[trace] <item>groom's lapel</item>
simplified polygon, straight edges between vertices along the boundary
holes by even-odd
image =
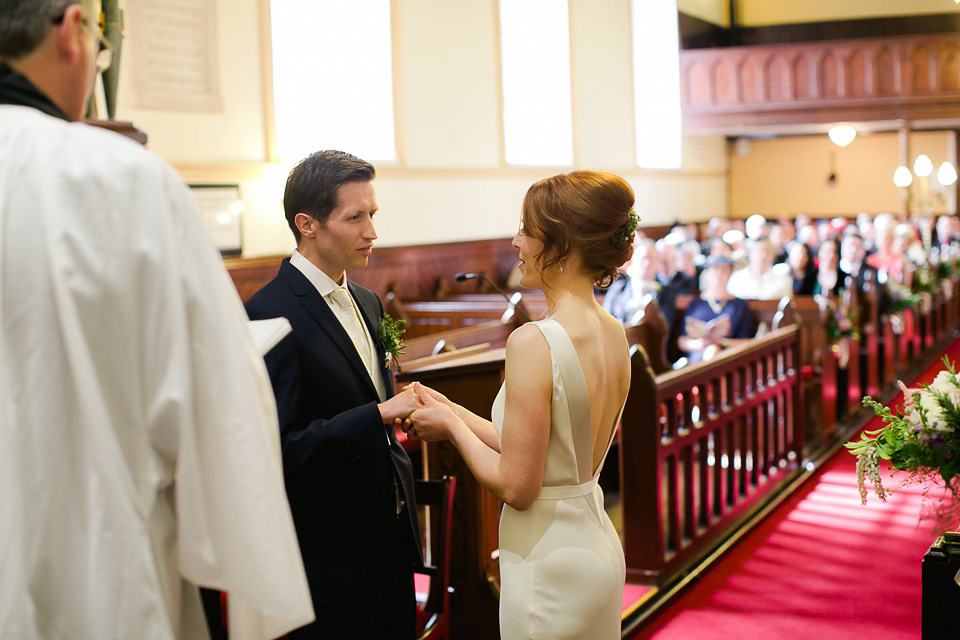
[[[371,379],[361,358],[348,334],[329,306],[309,280],[294,266],[287,264],[285,276],[303,308],[314,318],[320,329],[326,333],[338,348],[344,358],[349,364],[366,382],[377,396],[376,388]]]

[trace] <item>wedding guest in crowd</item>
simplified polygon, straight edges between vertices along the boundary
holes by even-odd
[[[677,296],[695,293],[697,289],[697,277],[690,272],[695,273],[696,268],[693,253],[693,245],[699,250],[699,245],[691,241],[685,241],[674,247],[667,243],[663,245],[671,248],[666,255],[672,260],[672,265],[667,264],[667,257],[661,254],[663,268],[660,278],[661,287],[658,299],[660,303],[662,312],[666,319],[668,327],[672,327],[675,319]],[[672,342],[668,342],[667,349],[667,357],[673,361],[679,356]],[[672,272],[671,276],[666,278],[666,272]],[[684,242],[691,243],[684,248]]]
[[[747,299],[779,299],[783,297],[792,295],[793,289],[792,280],[788,269],[780,267],[774,268],[774,248],[768,239],[763,238],[749,242],[748,247],[748,264],[731,275],[727,286],[731,295],[738,298]]]
[[[933,245],[939,248],[946,245],[957,244],[960,239],[960,219],[955,215],[941,215],[937,217],[935,228],[935,237],[933,240]]]
[[[705,261],[700,280],[700,295],[692,300],[686,310],[678,342],[679,349],[687,354],[689,365],[708,358],[717,350],[738,340],[752,338],[755,332],[752,316],[746,300],[736,298],[727,291],[733,267],[731,259],[721,256],[711,256]]]
[[[795,295],[812,295],[817,279],[817,271],[810,248],[805,244],[794,240],[789,246],[787,262],[790,268],[793,282],[793,291]]]
[[[815,252],[819,246],[821,241],[817,225],[811,222],[800,225],[798,222],[796,237],[798,241],[808,246],[811,250]]]
[[[874,240],[873,251],[868,253],[865,259],[868,264],[883,273],[898,272],[902,266],[903,253],[898,253],[893,250],[896,222],[893,216],[887,212],[876,215],[873,221]],[[865,249],[868,244],[864,241]]]
[[[657,278],[660,268],[660,261],[653,240],[646,238],[635,240],[633,256],[624,266],[625,274],[616,280],[605,292],[602,304],[604,309],[624,324],[633,324],[635,317],[641,308],[646,296],[651,295],[659,299],[662,286]]]
[[[812,294],[838,297],[842,294],[848,274],[839,267],[841,246],[840,239],[834,236],[823,240],[818,250],[818,264],[817,277],[813,289]]]
[[[869,288],[876,288],[879,308],[884,309],[884,287],[878,285],[880,281],[878,270],[866,262],[866,251],[864,247],[862,238],[854,226],[852,231],[844,234],[841,243],[839,268],[848,273],[853,280],[858,293],[863,293]]]
[[[725,232],[733,228],[732,222],[727,218],[713,217],[708,220],[706,227],[705,236],[701,245],[702,252],[706,255],[712,254],[712,245],[716,240],[720,240]]]

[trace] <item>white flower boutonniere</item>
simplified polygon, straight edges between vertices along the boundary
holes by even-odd
[[[402,340],[405,330],[401,325],[405,323],[405,319],[394,319],[388,314],[384,313],[379,322],[379,336],[385,350],[386,355],[384,364],[385,368],[390,368],[395,360],[399,363],[398,357],[405,352],[405,346]]]

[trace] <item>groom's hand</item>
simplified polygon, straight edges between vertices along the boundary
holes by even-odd
[[[419,397],[413,388],[406,388],[391,398],[382,403],[377,404],[384,424],[394,424],[397,419],[402,419],[406,418],[415,410],[422,407],[422,403]]]

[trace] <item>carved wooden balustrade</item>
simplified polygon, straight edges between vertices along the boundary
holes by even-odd
[[[746,516],[751,506],[783,486],[797,466],[803,451],[802,386],[799,382],[800,332],[796,325],[772,331],[749,344],[726,350],[712,360],[654,377],[642,348],[632,350],[632,383],[622,421],[620,439],[621,499],[623,507],[623,541],[629,581],[659,583],[714,548],[722,535]]]
[[[687,133],[734,133],[741,128],[846,121],[911,120],[933,120],[960,117],[960,33],[945,33],[894,37],[690,50],[681,52],[681,98],[684,128]]]

